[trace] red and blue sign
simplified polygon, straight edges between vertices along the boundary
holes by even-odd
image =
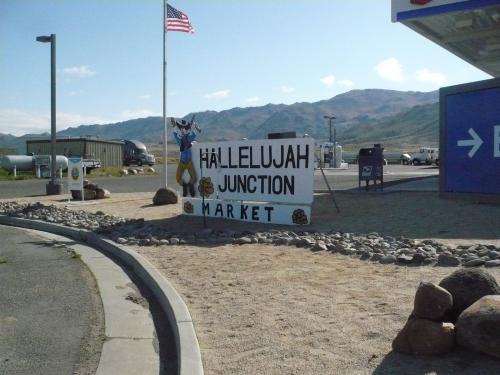
[[[431,3],[431,0],[409,0],[407,9],[398,11],[393,17],[393,21],[401,22],[402,21],[448,13],[468,11],[480,8],[492,6],[500,4],[500,0],[475,0],[453,1],[435,1]],[[423,7],[410,8],[414,5],[419,5]],[[393,0],[393,9],[394,5],[395,0]]]

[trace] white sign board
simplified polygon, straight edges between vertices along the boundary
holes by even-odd
[[[35,158],[35,165],[38,166],[49,166],[51,163],[51,156],[45,155],[36,155]]]
[[[182,198],[183,215],[203,216],[204,212],[206,217],[220,218],[261,223],[271,224],[310,225],[311,211],[310,206],[304,205],[290,205],[270,203],[253,202],[233,201],[210,199],[205,199],[204,201],[200,198]]]
[[[211,143],[195,143],[192,148],[192,161],[198,178],[196,189],[197,195],[205,190],[205,198],[214,199],[268,202],[280,202],[290,204],[311,204],[313,200],[314,168],[314,140],[310,138],[292,138],[290,139],[254,140],[234,141]]]
[[[68,190],[83,190],[83,177],[82,158],[68,158]]]

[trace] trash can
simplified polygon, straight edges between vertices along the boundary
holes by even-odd
[[[383,152],[384,148],[382,148],[380,144],[375,144],[373,148],[363,148],[359,150],[358,159],[359,178],[358,183],[358,187],[361,188],[362,181],[366,181],[366,190],[369,190],[370,185],[370,181],[373,181],[373,186],[375,189],[379,188],[383,190],[383,167],[384,163]],[[377,186],[377,181],[381,182]]]

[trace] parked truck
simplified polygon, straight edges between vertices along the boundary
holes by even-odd
[[[411,163],[414,165],[418,165],[425,164],[429,165],[434,164],[439,165],[439,149],[437,148],[425,147],[421,147],[417,152],[411,153]]]
[[[148,153],[146,146],[142,142],[135,140],[124,140],[124,145],[123,162],[126,167],[133,164],[138,166],[147,165],[151,166],[155,164],[155,159],[154,155]]]

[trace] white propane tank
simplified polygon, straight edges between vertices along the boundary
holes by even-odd
[[[59,170],[59,169],[66,170],[68,166],[68,159],[66,156],[62,155],[56,155],[56,169]]]
[[[334,151],[335,153],[335,163],[334,168],[340,168],[341,166],[343,155],[342,146],[341,146],[337,144]]]
[[[31,171],[33,168],[33,156],[19,155],[6,155],[1,158],[0,166],[9,171],[13,171],[14,167],[16,167],[17,171]]]
[[[7,170],[12,171],[16,167],[17,171],[31,171],[34,169],[36,156],[16,155],[7,155],[2,157],[0,163],[1,167]],[[56,169],[62,168],[63,170],[67,169],[68,164],[68,160],[66,156],[60,155],[56,155]],[[47,159],[50,160],[50,155]],[[50,168],[50,163],[47,167]]]

